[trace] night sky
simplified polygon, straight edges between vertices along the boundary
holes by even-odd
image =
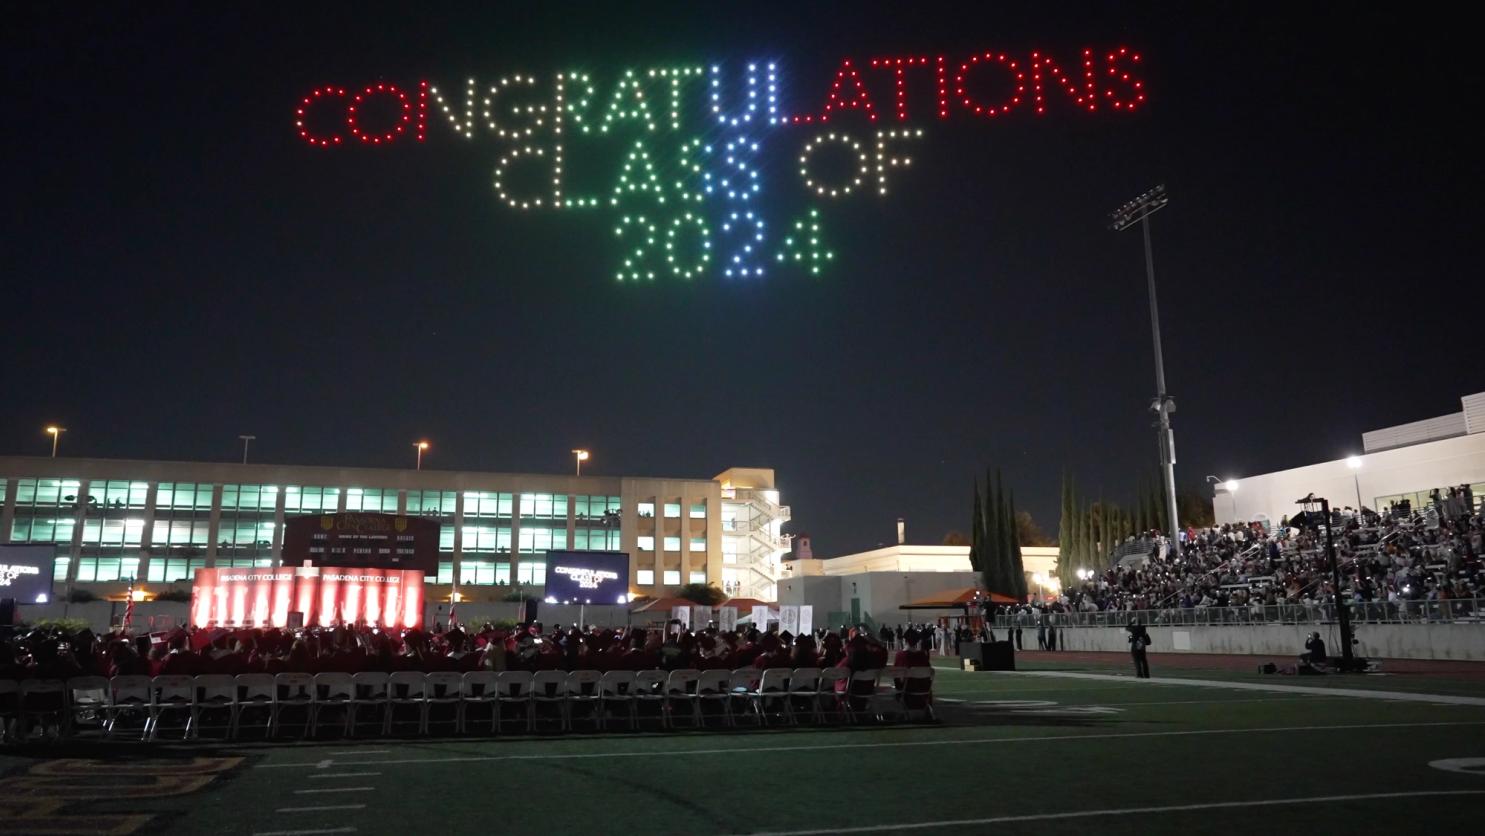
[[[366,5],[39,4],[9,10],[3,33],[5,76],[4,392],[0,453],[46,454],[45,423],[62,422],[64,455],[232,461],[242,433],[254,433],[257,462],[411,467],[414,439],[431,438],[430,468],[565,472],[573,446],[592,448],[591,473],[709,477],[729,466],[773,466],[795,521],[826,557],[889,542],[900,515],[917,543],[968,528],[970,480],[994,464],[1050,535],[1055,533],[1061,471],[1119,500],[1156,464],[1149,403],[1154,387],[1140,237],[1107,230],[1107,212],[1155,184],[1167,183],[1172,204],[1154,218],[1155,255],[1181,482],[1266,472],[1358,452],[1361,431],[1458,410],[1460,395],[1485,388],[1480,358],[1480,135],[1472,125],[1483,93],[1478,47],[1469,28],[1413,5],[1156,3],[892,4],[483,5],[418,15]],[[1025,106],[997,119],[931,119],[931,90],[914,87],[924,137],[885,198],[806,199],[794,158],[818,125],[760,131],[768,254],[807,206],[819,205],[833,262],[821,276],[771,266],[765,277],[618,283],[617,209],[518,212],[497,202],[490,171],[505,145],[487,133],[467,142],[431,109],[427,143],[320,150],[303,143],[292,124],[298,100],[316,86],[431,81],[461,102],[464,79],[587,68],[604,103],[623,68],[719,63],[738,88],[745,60],[778,60],[785,110],[818,113],[841,59],[1004,51],[1023,58],[1038,48],[1074,65],[1083,46],[1139,50],[1149,102],[1135,113],[1078,113],[1056,89],[1042,118]],[[573,177],[608,191],[631,129],[569,146]],[[893,127],[890,74],[863,70],[885,125]],[[661,131],[656,163],[673,164],[676,135]],[[829,125],[867,137],[865,120],[848,113]],[[699,85],[686,116],[706,137]]]

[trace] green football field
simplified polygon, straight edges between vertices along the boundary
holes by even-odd
[[[939,672],[940,724],[867,728],[791,728],[739,732],[659,733],[265,744],[65,745],[0,753],[0,829],[7,833],[60,832],[276,834],[642,833],[647,834],[993,832],[1120,834],[1387,831],[1475,832],[1485,805],[1485,688],[1478,679],[1407,676],[1295,678],[1201,669],[1168,671],[1187,684],[1133,680],[1111,663],[1046,662],[1016,674]]]

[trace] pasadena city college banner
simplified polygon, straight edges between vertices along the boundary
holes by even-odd
[[[290,612],[303,613],[303,625],[331,626],[336,623],[364,623],[385,628],[421,628],[423,621],[424,572],[417,570],[328,567],[225,568],[197,569],[193,585],[191,624],[197,627],[215,626],[287,627]]]

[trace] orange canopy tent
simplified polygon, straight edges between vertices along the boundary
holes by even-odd
[[[973,607],[984,600],[994,604],[1016,604],[1021,602],[1013,597],[993,592],[987,593],[976,586],[966,588],[945,590],[901,605],[898,609],[955,609]]]

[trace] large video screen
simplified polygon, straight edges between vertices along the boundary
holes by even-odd
[[[547,553],[546,584],[546,599],[560,603],[614,604],[627,603],[629,592],[629,556],[623,552],[595,551],[564,551],[552,550]]]
[[[54,568],[55,546],[51,545],[38,546],[0,545],[0,599],[13,599],[19,603],[46,603],[51,599]]]

